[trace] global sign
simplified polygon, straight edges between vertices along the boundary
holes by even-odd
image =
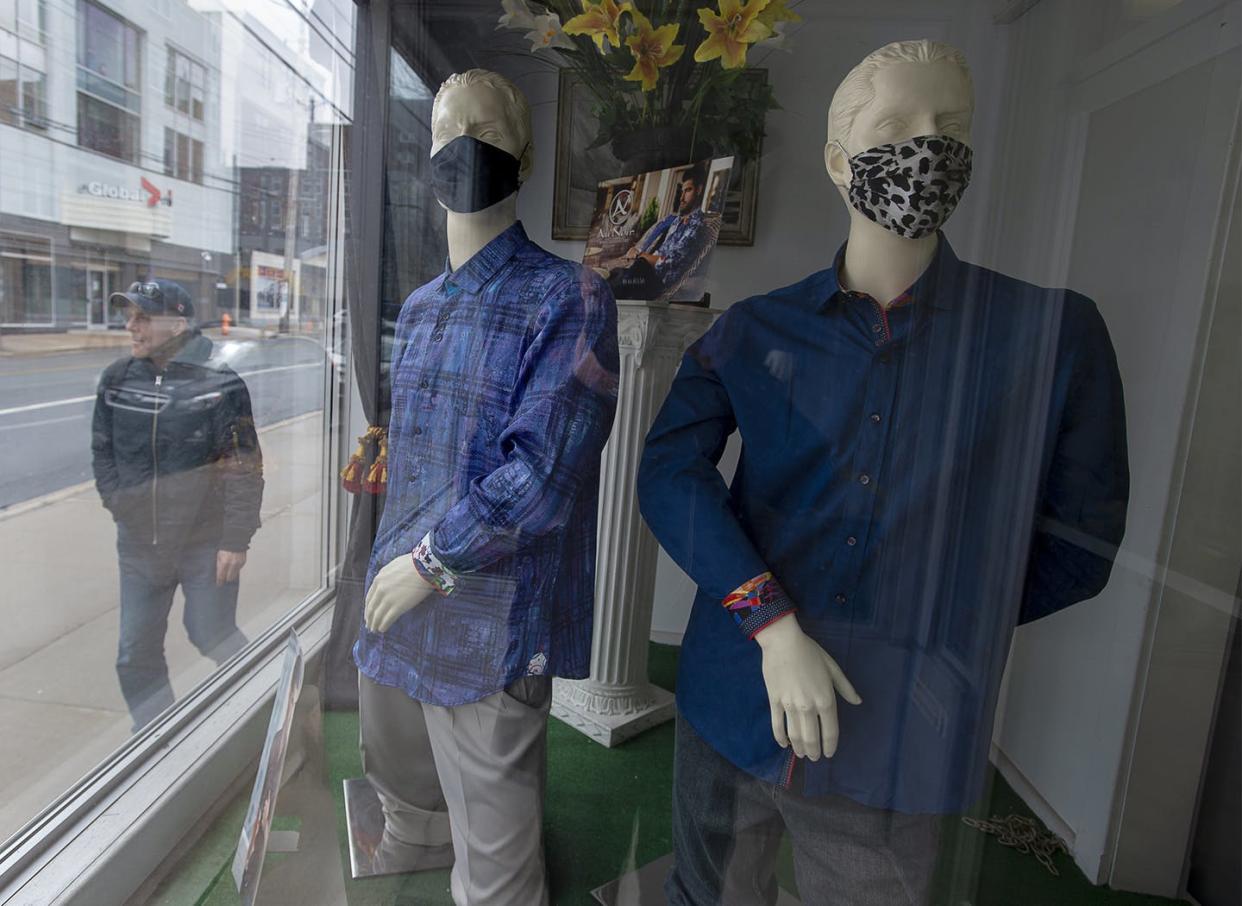
[[[140,180],[140,188],[136,189],[100,181],[91,181],[80,186],[79,192],[97,197],[144,203],[150,208],[160,204],[172,206],[172,191],[163,192],[143,176]]]

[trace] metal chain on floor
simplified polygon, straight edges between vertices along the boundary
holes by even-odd
[[[1068,849],[1064,841],[1054,833],[1044,830],[1034,818],[1010,813],[1005,819],[995,816],[989,820],[962,817],[962,821],[968,826],[996,836],[1001,844],[1015,848],[1022,853],[1031,853],[1053,876],[1060,876],[1051,857],[1057,852],[1068,854]]]

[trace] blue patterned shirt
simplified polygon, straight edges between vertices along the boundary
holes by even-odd
[[[386,502],[370,560],[366,588],[383,565],[422,547],[424,571],[429,561],[452,580],[445,595],[432,596],[380,635],[362,627],[353,654],[361,672],[378,683],[398,687],[420,701],[447,707],[479,700],[525,675],[546,674],[580,679],[588,674],[592,624],[600,456],[615,414],[619,367],[615,301],[606,284],[590,270],[538,248],[516,222],[455,271],[447,271],[409,295],[397,320],[391,365],[392,404]]]
[[[814,795],[836,793],[874,807],[910,812],[955,812],[967,809],[982,791],[998,689],[1015,625],[1043,617],[1102,591],[1125,527],[1129,483],[1123,390],[1107,328],[1093,301],[1069,290],[1044,288],[959,260],[942,233],[934,260],[898,305],[887,306],[838,285],[838,264],[782,289],[733,304],[689,350],[645,444],[637,485],[642,512],[662,546],[699,586],[682,647],[676,693],[680,714],[719,752],[755,776]],[[773,738],[760,646],[750,637],[775,619],[793,619],[842,666],[863,704],[839,703],[840,739],[834,757],[801,764]],[[743,449],[731,486],[716,469],[727,439],[737,429]]]
[[[680,214],[668,215],[656,224],[643,239],[640,252],[657,254],[661,259],[654,267],[662,283],[666,288],[688,276],[687,270],[694,264],[708,236],[705,216],[700,209],[696,209],[683,222]]]

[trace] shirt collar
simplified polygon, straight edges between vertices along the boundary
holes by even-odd
[[[930,304],[934,309],[951,310],[956,302],[956,281],[954,277],[961,264],[944,233],[937,231],[939,240],[932,260],[926,269],[902,295],[911,297],[909,302]],[[835,255],[832,268],[825,272],[826,282],[822,292],[820,310],[839,297],[843,290],[839,282],[838,275],[843,262],[847,243],[843,243]]]
[[[442,288],[456,288],[475,293],[523,246],[530,243],[521,221],[517,221],[490,241],[454,272],[446,256]]]

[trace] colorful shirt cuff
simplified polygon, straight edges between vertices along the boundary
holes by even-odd
[[[443,595],[448,595],[452,594],[457,584],[458,576],[446,567],[435,554],[431,546],[431,532],[428,532],[418,543],[412,552],[413,562],[423,578]]]
[[[771,572],[767,571],[743,584],[726,596],[722,603],[742,632],[749,638],[753,638],[760,631],[777,620],[795,611],[795,606]]]

